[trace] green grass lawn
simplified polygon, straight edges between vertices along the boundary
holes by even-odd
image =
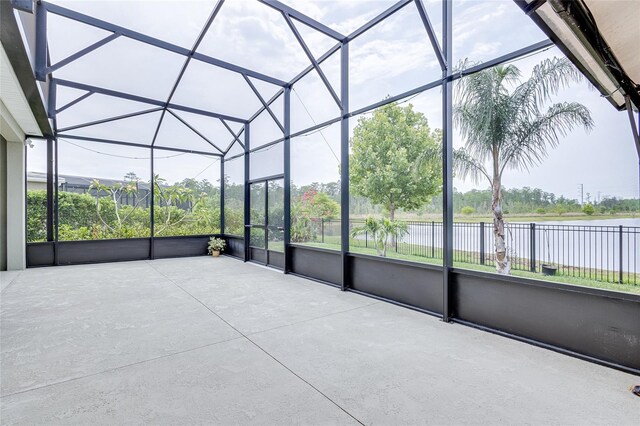
[[[520,277],[597,288],[630,293],[640,294],[640,277],[636,277],[637,285],[631,283],[627,284],[611,283],[590,279],[558,274],[554,276],[545,276],[540,273],[535,273],[528,271],[516,270],[512,270],[512,275]],[[435,258],[421,256],[400,254],[393,251],[387,251],[387,257],[393,259],[397,259],[442,266],[442,253],[441,249],[435,248]],[[334,250],[340,250],[340,237],[325,237],[325,242],[308,242],[300,245],[303,245]],[[491,265],[481,265],[473,263],[454,261],[454,267],[465,269],[481,271],[490,273],[495,272],[495,268]],[[361,240],[350,239],[350,252],[377,256],[375,248],[368,248],[363,246],[364,242]],[[633,277],[629,274],[625,274],[625,280],[633,281]],[[454,251],[454,258],[458,255],[462,255],[462,252]],[[402,250],[401,244],[407,243],[399,243],[399,249]]]

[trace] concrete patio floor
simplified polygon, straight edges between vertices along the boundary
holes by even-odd
[[[31,269],[18,273],[1,273],[1,424],[9,424],[379,424],[636,424],[640,415],[640,399],[629,392],[628,386],[640,383],[637,377],[460,325],[446,324],[431,316],[229,258],[200,257],[107,264]]]

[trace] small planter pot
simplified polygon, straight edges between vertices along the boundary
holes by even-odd
[[[555,275],[557,271],[557,267],[556,267],[552,265],[547,265],[543,264],[542,266],[541,264],[542,273],[543,275],[548,276],[553,276]]]
[[[212,251],[211,253],[212,257],[219,257],[220,255],[220,251]]]

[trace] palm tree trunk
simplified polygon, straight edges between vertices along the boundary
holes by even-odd
[[[502,201],[501,192],[501,182],[500,177],[494,176],[492,188],[492,204],[494,231],[496,272],[500,274],[509,275],[510,273],[510,262],[507,255],[507,249],[505,235],[503,214],[501,202]]]

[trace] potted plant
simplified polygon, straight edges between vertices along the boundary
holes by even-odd
[[[541,267],[542,274],[545,276],[554,276],[557,270],[557,266],[550,262],[550,246],[548,234],[548,230],[545,229],[544,233],[544,237],[546,241],[547,245],[547,262],[542,264]]]
[[[557,268],[555,265],[551,264],[542,264],[541,266],[542,274],[546,276],[552,276],[556,274]]]
[[[208,243],[208,253],[214,257],[218,257],[219,256],[221,251],[225,249],[226,243],[223,239],[215,237],[211,237]]]

